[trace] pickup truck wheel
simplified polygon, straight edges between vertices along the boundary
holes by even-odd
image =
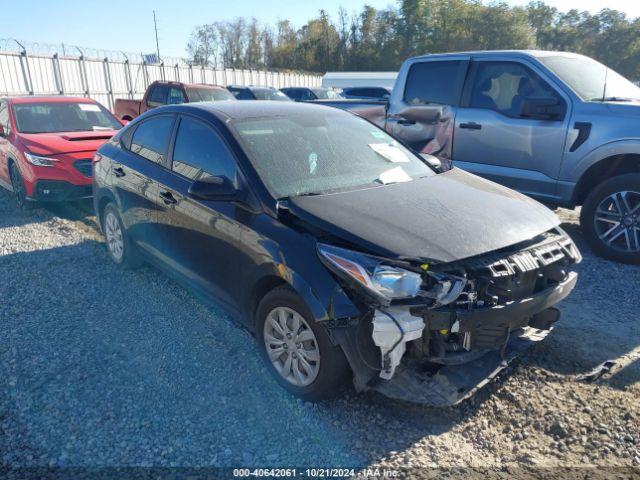
[[[102,221],[104,234],[106,241],[108,254],[114,263],[132,269],[138,267],[142,263],[135,246],[129,236],[118,212],[114,205],[110,203],[105,207]]]
[[[640,174],[633,173],[618,176],[608,179],[596,187],[588,196],[582,208],[580,223],[587,242],[594,251],[603,257],[620,262],[636,264],[640,263]]]
[[[324,326],[316,323],[303,300],[291,289],[285,286],[276,288],[267,294],[259,303],[256,316],[256,338],[261,353],[270,372],[284,388],[295,395],[304,399],[314,401],[335,396],[343,389],[350,371],[347,361],[340,347],[332,345]]]

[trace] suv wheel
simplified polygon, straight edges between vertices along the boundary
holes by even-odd
[[[599,185],[589,194],[582,208],[580,222],[587,242],[594,251],[605,258],[626,263],[640,263],[640,174],[633,173],[610,178]]]
[[[25,209],[29,207],[29,202],[27,199],[26,189],[21,175],[17,166],[12,163],[10,167],[10,177],[15,200],[18,207],[22,209]]]
[[[114,205],[110,203],[105,208],[102,221],[104,235],[106,240],[107,250],[110,257],[116,264],[125,266],[130,268],[134,268],[140,265],[140,261],[134,246],[129,237],[118,212]]]
[[[306,305],[300,297],[288,287],[278,287],[267,294],[260,303],[257,310],[256,327],[256,338],[263,357],[270,371],[281,385],[296,396],[313,401],[334,396],[341,391],[349,377],[350,370],[341,347],[332,345],[324,326],[315,323]]]

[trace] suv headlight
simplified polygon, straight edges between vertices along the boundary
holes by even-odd
[[[24,155],[27,161],[31,164],[35,166],[48,167],[54,166],[58,160],[52,158],[39,156],[26,152],[25,151]]]
[[[403,268],[385,264],[383,259],[378,258],[353,251],[324,244],[317,244],[320,257],[331,270],[342,276],[351,279],[383,303],[388,304],[391,300],[412,298],[418,295],[422,282],[422,278],[420,274]]]

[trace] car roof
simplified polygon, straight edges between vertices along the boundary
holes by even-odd
[[[440,53],[426,54],[413,57],[409,60],[417,60],[438,57],[446,57],[458,55],[473,55],[474,57],[491,56],[498,54],[502,54],[518,56],[526,56],[538,58],[548,56],[585,57],[582,55],[570,52],[558,51],[532,50],[528,50],[492,50],[470,51],[452,52]]]
[[[7,101],[13,104],[17,104],[40,103],[44,102],[51,103],[99,103],[90,98],[84,97],[61,96],[43,95],[26,95],[24,96],[14,96],[4,97]]]
[[[229,119],[258,118],[271,116],[276,117],[299,114],[317,114],[319,110],[329,113],[352,115],[344,111],[326,106],[295,102],[284,102],[264,100],[258,100],[249,102],[203,102],[182,104],[174,107],[160,107],[163,109],[172,109],[185,112],[192,111],[203,111],[211,113],[224,120]]]

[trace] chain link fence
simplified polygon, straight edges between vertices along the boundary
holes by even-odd
[[[216,85],[260,85],[281,88],[287,86],[321,86],[321,76],[301,73],[258,70],[222,69],[190,65],[183,59],[165,58],[159,63],[145,62],[145,55],[83,48],[66,45],[30,44],[28,48],[22,43],[12,39],[0,39],[0,96],[11,95],[65,95],[90,97],[112,110],[116,98],[140,99],[150,83],[157,80]]]

